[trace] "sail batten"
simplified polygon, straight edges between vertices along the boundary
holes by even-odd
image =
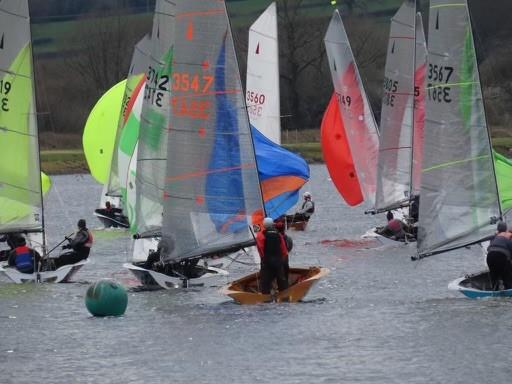
[[[418,252],[420,257],[445,252],[484,240],[494,234],[496,220],[502,216],[494,167],[494,160],[488,130],[467,2],[454,4],[444,0],[432,0],[430,9],[429,44],[426,95],[426,115],[424,137],[423,171],[421,176],[420,209],[418,231]]]

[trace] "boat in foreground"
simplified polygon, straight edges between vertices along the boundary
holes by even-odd
[[[89,260],[85,259],[73,264],[63,266],[53,271],[45,271],[34,273],[21,273],[16,268],[5,265],[0,265],[0,274],[3,274],[15,283],[20,284],[29,282],[62,283],[69,282],[73,275],[81,269],[83,265],[87,264]]]
[[[494,297],[512,297],[512,289],[506,289],[498,290],[492,288],[494,288],[488,271],[484,271],[456,279],[447,286],[451,290],[459,291],[467,297],[477,299],[477,298]]]
[[[321,278],[327,275],[330,271],[326,268],[318,267],[310,267],[306,268],[290,268],[289,273],[289,288],[281,292],[274,294],[263,294],[259,292],[259,272],[253,273],[230,283],[229,285],[222,289],[222,293],[230,297],[240,304],[256,304],[270,302],[296,302],[301,301],[315,283]]]
[[[98,218],[105,228],[129,228],[128,218],[120,213],[115,213],[111,215],[106,214],[104,209],[95,209],[94,215]]]

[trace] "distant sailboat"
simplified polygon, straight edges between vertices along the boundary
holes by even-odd
[[[0,234],[9,234],[20,233],[25,234],[28,245],[39,252],[42,256],[46,256],[46,247],[44,217],[42,196],[43,192],[40,171],[39,146],[36,110],[28,1],[5,0],[0,3],[0,34],[2,38],[0,54],[0,151],[5,161],[0,162]],[[85,260],[72,265],[66,265],[54,271],[38,272],[36,267],[33,274],[20,273],[17,269],[5,266],[0,266],[0,272],[16,283],[35,281],[48,282],[58,282],[67,280],[87,262]]]
[[[335,10],[324,40],[339,109],[359,180],[359,184],[367,202],[374,206],[377,180],[376,170],[379,147],[379,133],[363,85],[339,11]]]
[[[135,47],[128,76],[125,85],[124,95],[117,126],[117,131],[113,148],[108,181],[105,186],[100,203],[100,208],[96,210],[95,214],[106,227],[120,227],[125,228],[129,227],[129,220],[120,208],[127,208],[126,203],[126,188],[129,170],[137,142],[140,122],[140,112],[143,96],[143,89],[145,82],[145,73],[149,52],[150,39],[146,35]],[[107,201],[117,206],[109,211],[104,208]]]
[[[272,2],[268,7],[251,26],[249,32],[249,42],[247,64],[246,101],[250,122],[253,132],[253,139],[258,166],[259,176],[267,215],[275,219],[281,217],[298,202],[300,189],[308,182],[310,175],[309,166],[302,157],[287,150],[281,146],[280,88],[279,75],[279,54],[277,12],[276,2]],[[292,219],[289,224],[296,224]]]

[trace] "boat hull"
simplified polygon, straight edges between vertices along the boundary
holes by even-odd
[[[112,228],[110,227],[119,228],[129,228],[129,225],[128,220],[125,216],[121,215],[113,217],[109,216],[103,214],[97,210],[93,213],[100,221],[104,226],[106,228]]]
[[[448,289],[458,291],[467,297],[475,299],[490,297],[512,297],[512,289],[504,290],[496,290],[492,289],[492,283],[488,271],[478,273],[459,278],[451,282],[448,286]]]
[[[370,239],[379,241],[382,245],[406,245],[413,244],[416,242],[414,241],[397,241],[381,235],[376,232],[377,228],[371,228],[373,229],[369,229],[366,233],[361,236],[362,239]]]
[[[146,269],[131,263],[125,263],[123,267],[129,270],[140,282],[145,287],[151,289],[159,288],[168,289],[173,289],[195,285],[202,284],[208,279],[221,276],[226,276],[230,273],[222,269],[214,267],[199,267],[206,269],[205,273],[199,277],[186,280],[178,276],[172,276],[152,270]]]
[[[269,302],[296,302],[301,301],[315,283],[322,277],[329,273],[328,268],[314,267],[307,268],[290,268],[289,273],[289,288],[276,294],[263,294],[259,292],[259,272],[253,273],[231,283],[222,290],[222,293],[230,297],[240,304],[257,304]]]
[[[20,284],[30,282],[55,283],[62,283],[69,282],[72,277],[86,264],[88,263],[88,259],[72,264],[63,266],[54,271],[47,271],[29,274],[20,272],[15,268],[5,266],[0,266],[0,273],[7,277],[15,283]]]

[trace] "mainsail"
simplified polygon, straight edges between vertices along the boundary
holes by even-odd
[[[247,113],[230,26],[224,2],[216,0],[182,1],[177,3],[176,38],[174,62],[171,129],[169,134],[162,237],[167,245],[163,260],[175,261],[238,249],[255,242],[247,226],[256,221],[260,221],[264,213],[255,157]]]
[[[127,171],[138,139],[140,110],[142,103],[143,92],[141,91],[145,83],[145,72],[147,68],[147,61],[149,54],[150,44],[150,40],[149,36],[145,36],[135,46],[126,83],[122,105],[117,126],[117,130],[110,168],[110,173],[107,191],[108,196],[122,197],[126,190]]]
[[[377,126],[358,71],[346,32],[339,12],[335,10],[325,37],[325,44],[335,91],[351,151],[361,186],[364,192],[366,200],[373,205],[375,204],[377,159],[379,147],[379,136]]]
[[[415,72],[416,20],[416,7],[415,0],[406,0],[391,20],[391,24],[385,72],[380,129],[380,140],[378,164],[377,190],[375,208],[378,213],[402,206],[409,203],[412,186],[412,163],[414,112]]]
[[[486,120],[467,1],[432,0],[430,4],[426,113],[424,140],[423,171],[421,183],[421,195],[418,238],[419,258],[473,244],[495,233],[494,221],[502,216],[496,181],[491,145]]]
[[[363,202],[364,198],[362,193],[347,137],[345,131],[336,95],[333,95],[324,114],[321,126],[321,142],[323,157],[332,180],[338,191],[349,206],[355,206]]]
[[[163,207],[162,203],[165,196],[165,177],[168,147],[168,132],[174,128],[170,123],[171,95],[171,88],[173,72],[173,50],[175,31],[175,2],[164,0],[158,0],[156,3],[151,40],[151,53],[146,74],[146,83],[144,89],[144,98],[142,107],[141,120],[137,150],[137,163],[135,184],[129,183],[135,190],[136,199],[134,220],[131,220],[131,231],[145,237],[150,237],[161,234]]]
[[[0,2],[0,153],[3,159],[0,163],[0,233],[23,231],[43,232],[42,199],[37,124],[34,85],[29,13],[27,0],[5,0]]]
[[[278,32],[277,23],[277,8],[274,1],[257,20],[251,26],[249,32],[249,39],[247,65],[246,96],[246,102],[251,124],[272,141],[277,144],[281,144],[280,101]]]

